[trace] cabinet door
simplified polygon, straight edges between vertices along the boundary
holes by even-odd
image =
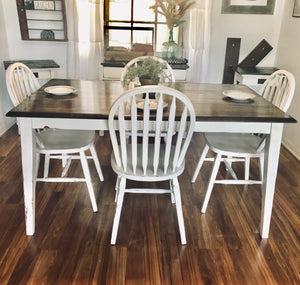
[[[21,35],[23,40],[31,40],[54,41],[66,41],[67,39],[66,19],[65,8],[65,4],[64,0],[17,0],[17,5]]]

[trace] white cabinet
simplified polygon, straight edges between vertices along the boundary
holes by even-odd
[[[50,79],[55,77],[55,69],[60,68],[60,67],[55,61],[51,60],[20,60],[16,61],[4,61],[4,65],[5,71],[9,65],[15,62],[21,62],[30,68],[40,83],[42,85]]]
[[[234,83],[237,84],[244,84],[248,86],[252,89],[256,91],[259,91],[260,87],[269,76],[270,75],[278,69],[274,67],[238,67],[234,69],[235,74],[234,77]]]

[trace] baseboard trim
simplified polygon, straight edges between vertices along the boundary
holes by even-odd
[[[300,154],[298,150],[297,152],[297,149],[293,144],[288,141],[284,140],[285,141],[282,141],[283,148],[284,146],[286,150],[299,161],[300,161]]]
[[[8,124],[4,126],[3,125],[1,129],[0,127],[0,136],[1,136],[13,126],[16,122],[17,121],[13,121]]]

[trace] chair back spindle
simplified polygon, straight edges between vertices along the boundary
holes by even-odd
[[[260,90],[260,94],[267,100],[285,112],[287,111],[291,103],[294,94],[295,86],[295,81],[294,77],[290,72],[283,70],[278,70],[269,76],[262,86]]]
[[[139,170],[143,176],[147,176],[163,174],[174,172],[184,161],[184,157],[194,129],[195,123],[195,116],[193,107],[189,99],[184,95],[178,91],[167,87],[157,86],[146,86],[133,89],[122,94],[115,102],[111,108],[109,119],[109,129],[117,166],[122,167],[125,172],[131,169],[134,174]],[[126,132],[131,131],[131,140],[126,139]],[[150,94],[156,93],[156,100],[150,99]],[[138,138],[138,132],[142,132],[143,135],[139,143]],[[163,144],[161,133],[166,132]],[[140,99],[140,94],[145,94],[144,99]],[[131,159],[127,159],[130,150]],[[150,133],[155,135],[150,136]]]
[[[6,73],[6,84],[8,89],[9,95],[14,106],[16,106],[33,93],[41,87],[37,79],[32,72],[27,66],[22,63],[17,62],[10,65],[9,66]]]

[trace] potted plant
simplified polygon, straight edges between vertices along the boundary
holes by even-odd
[[[150,57],[146,57],[148,58],[143,59],[135,64],[128,67],[128,68],[123,80],[123,86],[128,86],[130,82],[136,81],[137,77],[141,84],[142,85],[157,85],[159,82],[164,80],[165,75],[164,71],[167,67],[166,63],[160,62]]]

